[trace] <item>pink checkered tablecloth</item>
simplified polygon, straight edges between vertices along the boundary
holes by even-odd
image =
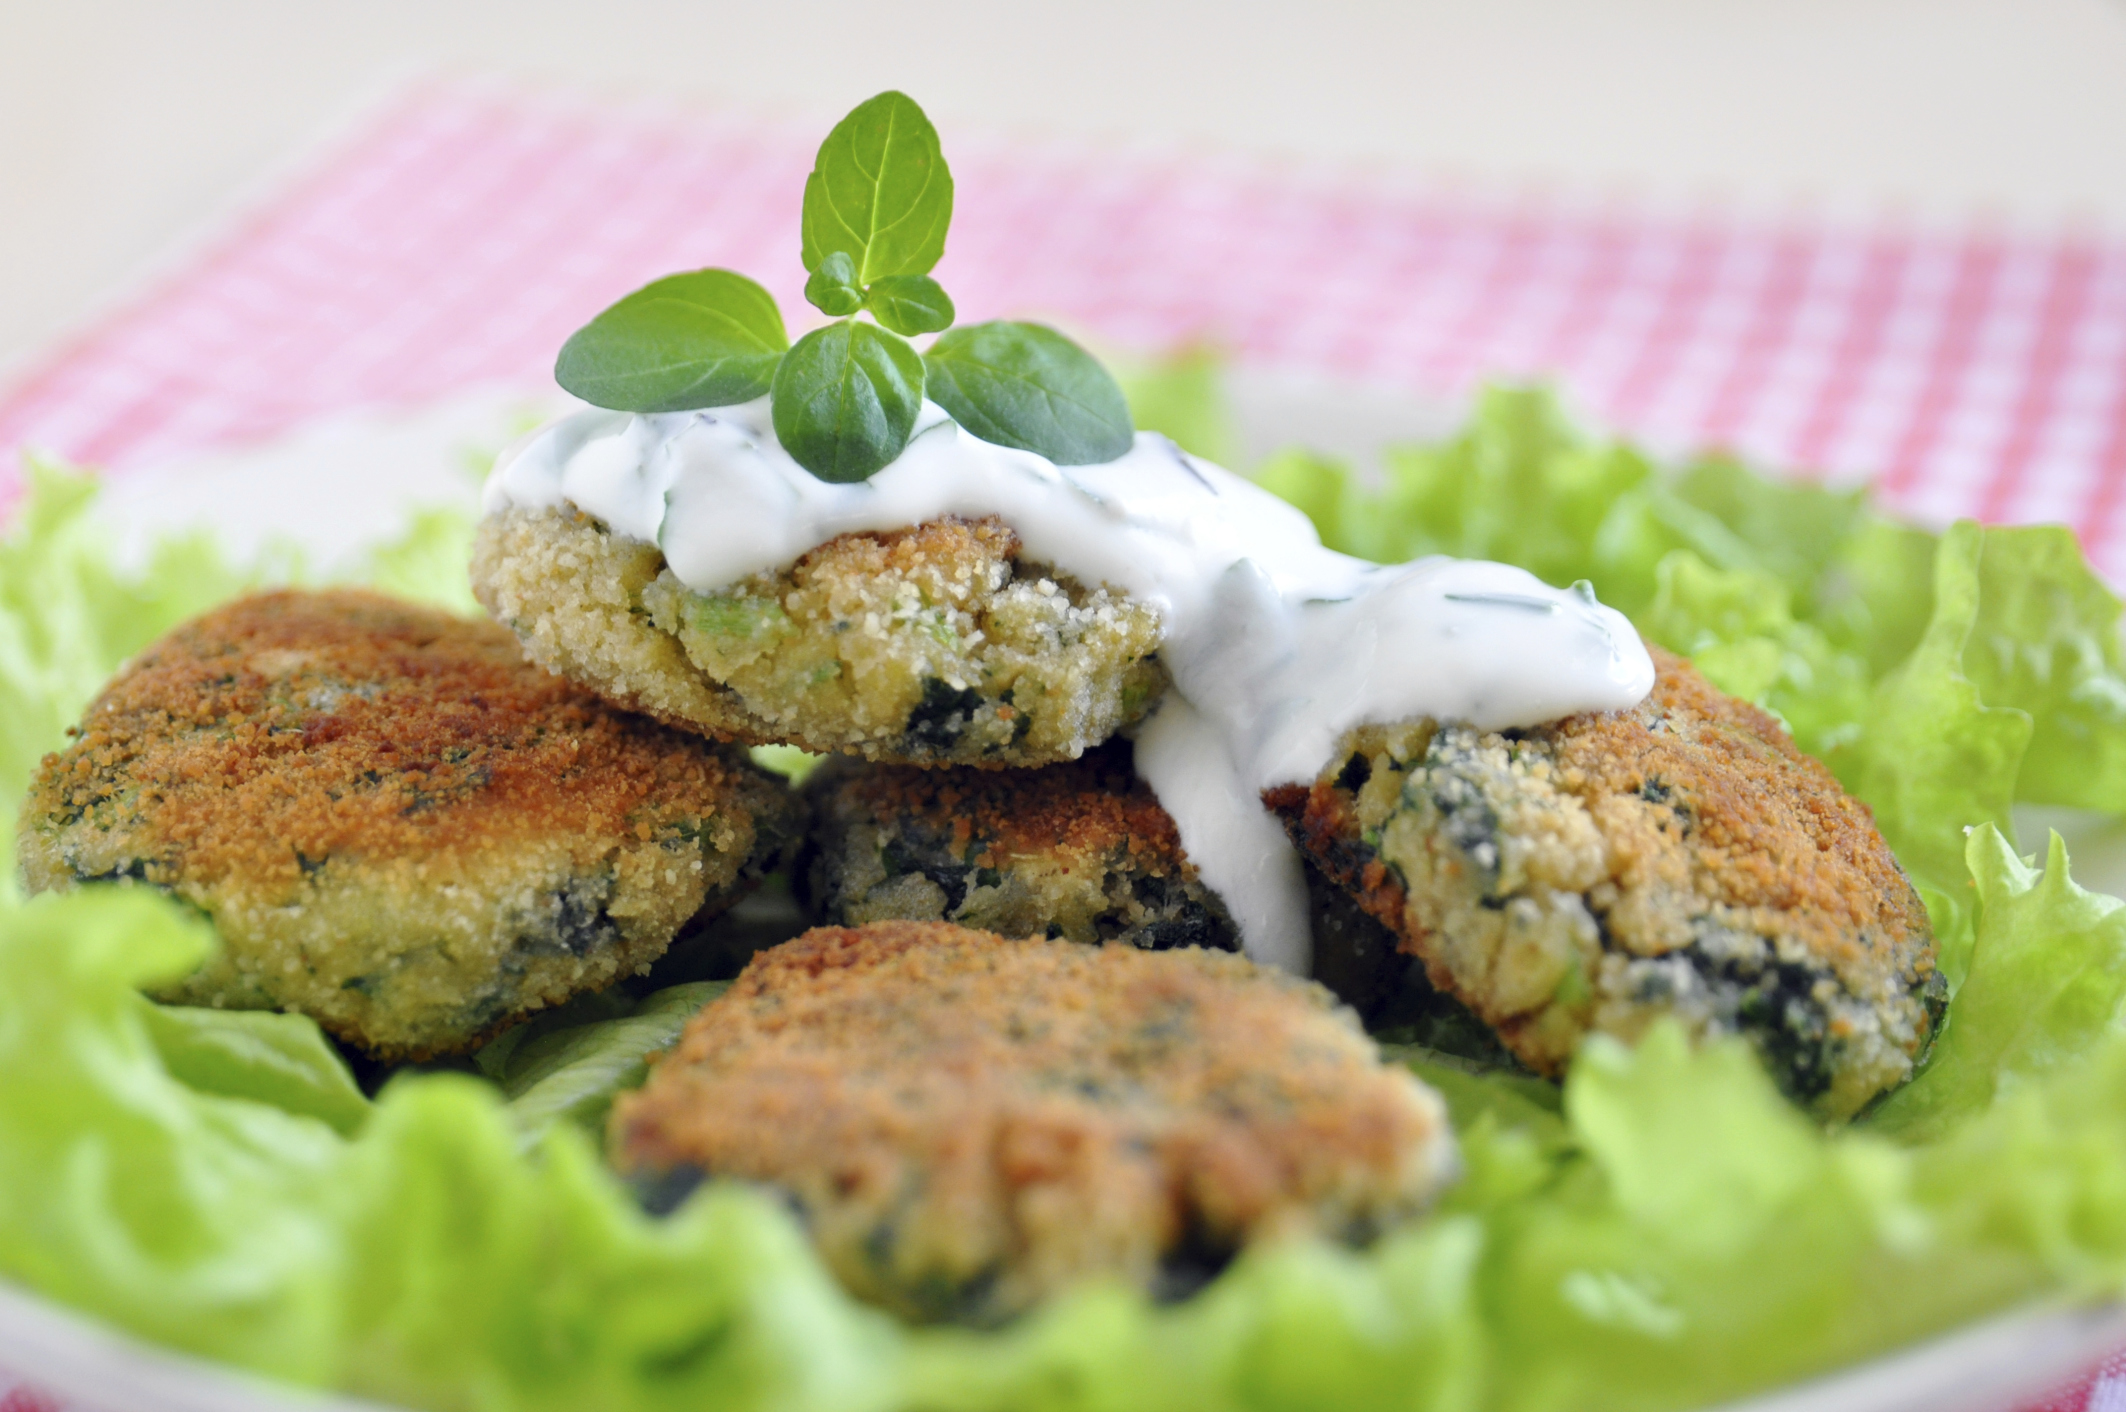
[[[1136,349],[1209,339],[1246,360],[1449,397],[1490,376],[1553,377],[1601,421],[1664,446],[1718,445],[1797,472],[1874,478],[1890,505],[1920,518],[2067,522],[2114,582],[2126,576],[2126,245],[2088,237],[1666,218],[1563,201],[1492,202],[1354,177],[1326,179],[1202,152],[1129,153],[954,137],[960,211],[940,274],[970,318],[1039,311]],[[180,453],[261,439],[329,412],[427,401],[475,383],[545,386],[554,349],[587,316],[648,277],[717,262],[762,276],[791,311],[801,309],[795,214],[817,132],[755,123],[651,117],[440,84],[409,91],[187,264],[0,392],[0,477],[17,475],[8,448],[27,445],[119,472]]]
[[[1487,378],[1545,376],[1604,424],[1666,447],[1719,446],[1797,473],[1873,479],[1889,506],[1920,518],[2069,523],[2111,580],[2126,583],[2126,242],[2087,236],[1672,216],[1557,199],[1490,200],[1373,177],[1322,177],[1222,155],[967,139],[951,136],[959,205],[941,277],[968,318],[1034,313],[1067,320],[1118,346],[1150,350],[1209,340],[1250,365],[1303,370],[1449,399]],[[406,91],[158,282],[0,389],[0,506],[20,486],[17,447],[49,452],[114,473],[270,437],[331,413],[417,404],[477,386],[547,387],[554,350],[588,315],[647,279],[683,268],[728,264],[764,279],[791,314],[801,308],[796,213],[818,132],[755,122],[645,114],[439,82]],[[2030,1412],[2126,1412],[2126,1359]],[[62,1412],[61,1404],[0,1371],[0,1412]]]

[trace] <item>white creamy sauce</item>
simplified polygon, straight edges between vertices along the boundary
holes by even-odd
[[[1135,766],[1172,817],[1202,880],[1225,898],[1251,958],[1304,973],[1311,951],[1301,866],[1280,825],[1258,802],[1263,788],[1315,778],[1347,728],[1423,715],[1496,730],[1636,704],[1651,689],[1655,669],[1629,622],[1584,591],[1557,590],[1508,565],[1434,557],[1385,568],[1325,549],[1303,513],[1238,476],[1182,452],[1163,436],[1140,432],[1130,453],[1105,465],[1066,467],[973,438],[927,401],[903,455],[864,483],[834,485],[811,476],[776,444],[765,399],[742,406],[676,414],[576,413],[529,435],[504,453],[486,487],[486,510],[574,505],[624,536],[659,545],[676,576],[691,589],[710,593],[760,571],[779,569],[841,533],[900,529],[943,516],[998,516],[1018,534],[1026,554],[1089,584],[1104,583],[1160,610],[1173,692],[1135,737]]]

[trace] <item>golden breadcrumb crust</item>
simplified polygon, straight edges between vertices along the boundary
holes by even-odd
[[[1354,730],[1313,786],[1285,786],[1265,794],[1301,848],[1425,961],[1433,982],[1469,1003],[1531,1067],[1555,1074],[1590,1029],[1631,1037],[1662,1014],[1679,1014],[1698,1032],[1741,1032],[1754,1040],[1785,1089],[1830,1116],[1846,1116],[1906,1078],[1929,1038],[1940,989],[1926,911],[1866,811],[1766,713],[1717,691],[1684,661],[1654,648],[1658,677],[1650,697],[1632,710],[1579,716],[1522,731],[1488,733],[1419,721]]]
[[[107,879],[160,886],[211,914],[225,944],[221,955],[161,997],[186,1003],[303,1010],[336,1035],[385,1058],[460,1052],[520,1014],[648,966],[687,920],[731,902],[796,833],[795,799],[738,752],[615,710],[588,692],[529,664],[504,630],[365,592],[277,592],[239,600],[181,627],[140,654],[92,704],[72,746],[45,759],[23,808],[19,852],[25,883],[39,891]]]
[[[1238,932],[1220,899],[1198,879],[1169,816],[1133,769],[1128,745],[1112,741],[1074,762],[1003,771],[828,762],[806,784],[815,824],[798,874],[821,921],[847,925],[888,919],[945,920],[1010,936],[1044,935],[1082,942],[1115,941],[1150,949],[1192,945],[1238,950]]]
[[[922,764],[1034,765],[1073,758],[1149,711],[1165,688],[1158,614],[1146,605],[1021,561],[1017,537],[998,520],[939,519],[901,532],[843,534],[778,572],[759,574],[710,595],[680,585],[655,546],[627,540],[577,511],[512,509],[483,519],[471,568],[475,592],[496,617],[516,631],[535,660],[631,707],[719,738]]]
[[[796,1201],[829,1265],[853,1292],[911,1317],[995,1322],[1081,1279],[1106,1276],[1167,1290],[1204,1275],[1246,1241],[1301,1231],[1358,1241],[1421,1209],[1453,1170],[1453,1149],[1441,1101],[1405,1070],[1385,1065],[1352,1016],[1320,989],[1222,953],[1008,940],[942,923],[889,922],[858,929],[819,928],[756,958],[732,989],[699,1014],[641,1091],[619,1100],[610,1129],[616,1163],[650,1181],[676,1172],[745,1178],[776,1185]]]

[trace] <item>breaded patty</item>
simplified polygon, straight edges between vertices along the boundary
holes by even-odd
[[[1907,1077],[1929,1038],[1943,992],[1924,906],[1861,806],[1767,714],[1716,691],[1684,661],[1655,649],[1655,689],[1637,708],[1500,733],[1419,721],[1353,730],[1313,786],[1284,786],[1265,795],[1301,848],[1423,959],[1434,983],[1468,1003],[1531,1068],[1555,1075],[1590,1029],[1632,1038],[1660,1015],[1678,1015],[1697,1033],[1739,1032],[1753,1041],[1783,1089],[1827,1116],[1845,1117]]]
[[[1049,936],[1080,942],[1120,942],[1150,950],[1190,945],[1237,951],[1239,935],[1221,900],[1198,879],[1182,848],[1174,822],[1134,772],[1128,746],[1116,741],[1072,762],[1022,770],[939,769],[832,762],[815,772],[805,791],[813,813],[812,833],[798,872],[809,905],[828,924],[855,925],[888,919],[947,920],[1009,936]]]
[[[333,1034],[385,1059],[421,1058],[462,1051],[520,1015],[649,966],[690,918],[728,904],[782,854],[798,828],[795,797],[737,751],[623,712],[529,663],[505,630],[361,591],[279,592],[237,601],[180,628],[139,655],[92,704],[72,746],[45,759],[23,808],[18,855],[27,886],[39,890],[127,879],[163,888],[212,915],[225,947],[203,970],[159,993],[172,1002],[308,1012]]]
[[[715,594],[696,594],[677,581],[657,547],[610,534],[599,522],[575,511],[509,509],[486,517],[479,530],[472,569],[475,592],[494,615],[517,633],[534,659],[634,709],[721,738],[920,764],[1034,765],[1073,758],[1147,712],[1165,689],[1158,613],[1150,607],[1022,560],[1017,536],[998,521],[946,519],[891,533],[852,533],[827,542],[782,571],[756,575]]]
[[[618,1101],[610,1133],[616,1164],[668,1199],[703,1174],[769,1182],[794,1199],[829,1265],[854,1293],[913,1318],[996,1322],[1079,1280],[1107,1275],[1167,1294],[1185,1292],[1251,1239],[1305,1232],[1358,1242],[1423,1208],[1454,1168],[1443,1104],[1406,1070],[1386,1065],[1351,1015],[1319,988],[1221,953],[1010,940],[941,923],[886,922],[859,929],[819,928],[758,957],[731,989],[696,1018],[641,1091]]]
[[[1312,977],[1355,1011],[1370,1033],[1382,1043],[1410,1045],[1476,1062],[1490,1068],[1521,1069],[1519,1061],[1465,1004],[1433,984],[1422,961],[1401,949],[1398,936],[1364,909],[1355,897],[1309,861],[1304,864],[1312,939]]]

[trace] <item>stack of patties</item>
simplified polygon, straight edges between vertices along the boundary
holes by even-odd
[[[1315,781],[1273,788],[1264,795],[1306,860],[1314,974],[1382,1035],[1559,1077],[1588,1032],[1634,1039],[1661,1016],[1679,1017],[1694,1034],[1747,1036],[1784,1092],[1829,1118],[1846,1118],[1911,1075],[1944,997],[1924,906],[1862,807],[1769,716],[1712,688],[1686,661],[1655,650],[1655,689],[1639,706],[1496,733],[1420,718],[1353,729]],[[1154,949],[1180,945],[1239,950],[1241,939],[1224,903],[1198,876],[1173,824],[1117,739],[1068,762],[1005,771],[830,762],[807,784],[814,817],[798,881],[823,918],[843,925],[901,917]]]
[[[774,1183],[792,1195],[848,1286],[911,1315],[995,1319],[1098,1270],[1172,1289],[1268,1230],[1310,1229],[1356,1240],[1423,1205],[1452,1166],[1438,1102],[1405,1073],[1384,1067],[1358,1024],[1556,1077],[1590,1031],[1633,1038],[1661,1015],[1699,1035],[1742,1034],[1788,1093],[1827,1117],[1845,1117],[1907,1077],[1929,1037],[1941,990],[1922,906],[1865,812],[1766,715],[1720,694],[1680,660],[1657,652],[1655,690],[1636,707],[1495,733],[1420,718],[1353,729],[1319,775],[1264,794],[1308,864],[1315,974],[1341,995],[1248,966],[1232,913],[1189,859],[1173,821],[1134,771],[1126,735],[1170,692],[1157,609],[1027,559],[1007,525],[945,518],[894,532],[845,533],[783,566],[707,593],[681,585],[659,552],[568,508],[500,507],[484,523],[473,569],[476,591],[536,659],[629,706],[722,738],[830,753],[805,787],[813,823],[796,874],[798,893],[829,927],[761,957],[615,1116],[617,1159],[664,1194],[719,1173]],[[1235,1206],[1203,1164],[1246,1148],[1250,1199]],[[1255,1047],[1203,1007],[1254,1010]],[[1292,1123],[1318,1134],[1341,1178],[1327,1182]],[[1338,1056],[1311,1079],[1297,1073],[1298,1051]],[[1239,1123],[1215,1141],[1195,1137],[1214,1113]]]
[[[1788,1093],[1830,1117],[1848,1116],[1910,1075],[1943,996],[1924,908],[1867,814],[1771,717],[1710,687],[1686,661],[1655,651],[1656,688],[1638,707],[1496,733],[1416,718],[1355,729],[1311,785],[1299,780],[1266,796],[1310,864],[1316,974],[1374,1024],[1410,1037],[1505,1046],[1536,1072],[1557,1075],[1588,1031],[1634,1037],[1660,1015],[1678,1015],[1696,1034],[1744,1034]],[[1167,689],[1157,612],[1125,595],[1022,560],[1015,535],[996,521],[939,520],[901,533],[843,535],[782,569],[703,595],[680,586],[655,547],[621,539],[574,511],[511,509],[488,521],[474,572],[485,599],[539,660],[665,719],[745,739],[844,753],[810,783],[815,823],[798,881],[823,921],[847,925],[896,917],[1142,947],[1240,945],[1225,903],[1199,879],[1166,812],[1130,767],[1127,742],[1109,740],[1155,710]]]
[[[784,567],[704,595],[682,586],[656,546],[623,538],[576,510],[508,508],[485,521],[472,567],[476,592],[536,660],[628,706],[723,739],[796,746],[833,757],[811,783],[815,826],[798,885],[823,921],[944,920],[1010,935],[1238,950],[1239,936],[1221,901],[1195,877],[1172,822],[1130,768],[1127,742],[1109,740],[1153,711],[1168,688],[1155,609],[1023,559],[1017,535],[996,520],[935,520],[901,532],[843,534]]]
[[[1169,1295],[1192,1287],[1252,1239],[1301,1231],[1358,1243],[1425,1208],[1455,1165],[1442,1103],[1402,1067],[1386,1064],[1352,1012],[1320,986],[1249,964],[1226,906],[1200,879],[1117,733],[1155,710],[1167,688],[1157,610],[1028,560],[1000,521],[940,519],[897,532],[843,534],[785,566],[705,595],[681,586],[658,550],[562,507],[499,509],[484,522],[473,562],[475,591],[536,659],[627,705],[721,738],[831,753],[807,785],[814,825],[795,880],[824,927],[759,956],[614,1116],[614,1155],[662,1202],[709,1175],[766,1181],[790,1195],[849,1288],[912,1317],[995,1322],[1074,1281],[1105,1274]]]

